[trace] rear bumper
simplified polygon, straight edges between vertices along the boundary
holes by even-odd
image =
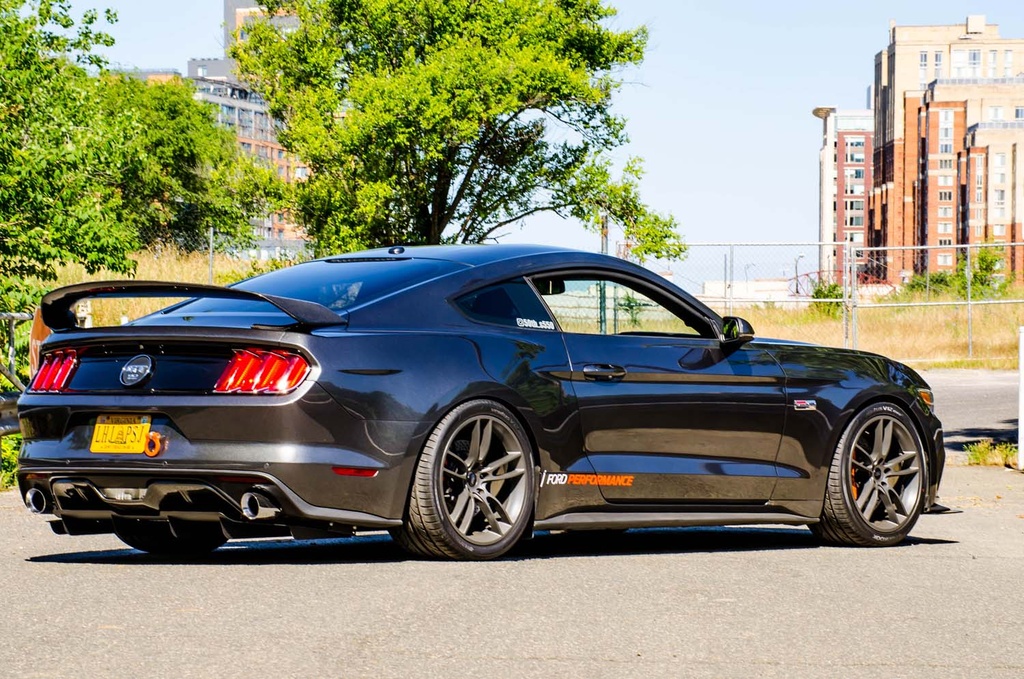
[[[402,520],[358,510],[319,506],[309,503],[279,478],[269,473],[226,468],[218,469],[202,468],[128,472],[121,468],[92,467],[84,470],[41,466],[32,466],[19,472],[19,485],[23,498],[33,489],[43,493],[45,500],[43,513],[53,514],[62,523],[54,529],[68,534],[112,532],[118,521],[154,520],[158,521],[221,522],[228,534],[273,534],[275,527],[283,529],[303,527],[341,533],[370,529],[382,529],[400,525]],[[242,504],[245,493],[256,493],[268,499],[278,511],[270,519],[249,519],[244,514]]]

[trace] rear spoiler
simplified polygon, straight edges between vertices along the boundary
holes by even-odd
[[[262,301],[274,306],[303,326],[310,327],[324,327],[346,324],[346,318],[318,303],[225,287],[190,283],[172,283],[152,281],[108,281],[77,284],[56,289],[43,297],[41,305],[42,321],[54,331],[76,328],[76,317],[72,309],[79,301],[89,298],[134,297],[168,297],[217,298]]]

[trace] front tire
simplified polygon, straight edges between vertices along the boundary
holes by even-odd
[[[926,451],[914,424],[902,409],[890,403],[876,403],[859,412],[848,425],[838,443],[830,469],[820,523],[811,526],[812,533],[825,541],[834,544],[863,546],[890,546],[900,543],[914,526],[922,511],[928,475]]]
[[[491,400],[474,400],[458,406],[441,420],[428,438],[417,465],[411,489],[406,520],[401,527],[392,530],[392,535],[404,549],[421,556],[474,560],[491,559],[503,555],[517,543],[531,520],[535,494],[535,477],[532,447],[523,427],[507,408]]]

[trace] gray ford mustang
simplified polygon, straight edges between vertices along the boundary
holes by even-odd
[[[27,506],[61,534],[114,533],[131,547],[158,554],[202,554],[232,538],[341,536],[386,529],[402,547],[418,555],[464,559],[498,558],[534,531],[738,524],[805,524],[825,542],[868,546],[897,544],[934,504],[944,462],[941,426],[934,414],[932,391],[912,369],[878,355],[755,337],[749,322],[719,315],[667,281],[634,264],[604,256],[550,247],[499,245],[391,248],[320,259],[246,280],[232,287],[128,281],[81,284],[54,290],[43,299],[42,318],[55,331],[42,347],[42,363],[18,409],[24,440],[17,480]],[[120,327],[78,328],[71,308],[85,297],[172,296],[186,300]]]

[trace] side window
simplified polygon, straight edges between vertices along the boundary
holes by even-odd
[[[665,334],[701,336],[696,327],[703,327],[702,323],[682,316],[639,290],[621,282],[591,276],[540,278],[534,281],[563,332],[586,334]]]
[[[476,321],[511,327],[551,330],[555,330],[555,324],[532,288],[521,278],[477,290],[456,300],[456,304],[467,316]]]

